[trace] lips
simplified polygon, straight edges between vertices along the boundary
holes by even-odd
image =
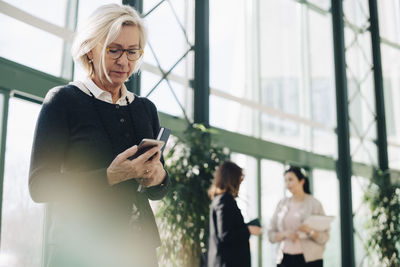
[[[127,74],[127,72],[115,71],[110,71],[113,73],[119,76],[123,76]]]

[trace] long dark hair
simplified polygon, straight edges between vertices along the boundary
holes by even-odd
[[[211,186],[208,192],[210,198],[213,199],[217,195],[221,194],[221,192],[229,192],[232,196],[237,197],[243,173],[242,169],[236,164],[230,161],[225,161],[220,164],[214,174],[214,178]]]
[[[300,167],[294,166],[289,166],[289,168],[285,170],[284,175],[290,172],[294,173],[295,175],[298,179],[300,181],[304,179],[303,189],[305,193],[310,194],[311,194],[309,182],[308,178],[305,175]]]

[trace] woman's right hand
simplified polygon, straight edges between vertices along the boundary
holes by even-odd
[[[275,238],[276,242],[280,242],[285,239],[290,239],[288,240],[294,241],[298,239],[299,238],[297,233],[295,232],[283,231],[285,232],[280,232],[276,233]]]
[[[257,235],[257,236],[261,234],[262,232],[262,227],[252,225],[248,225],[248,228],[251,235]]]
[[[157,147],[152,148],[136,158],[132,160],[129,159],[129,157],[133,156],[138,150],[136,145],[135,145],[121,153],[115,158],[107,169],[107,178],[110,185],[114,185],[124,181],[137,178],[142,178],[143,174],[147,172],[146,167],[144,163],[153,155],[159,151]]]

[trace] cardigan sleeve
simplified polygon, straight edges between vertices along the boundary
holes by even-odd
[[[66,107],[68,98],[62,93],[61,87],[50,90],[45,99],[38,117],[33,143],[29,176],[29,188],[32,199],[36,202],[45,202],[66,200],[77,197],[85,197],[88,187],[91,190],[103,190],[108,185],[106,172],[106,168],[97,169],[89,171],[77,172],[67,172],[63,171],[63,164],[68,145],[69,137],[68,115]]]
[[[160,185],[147,188],[145,192],[148,198],[152,200],[159,200],[163,198],[168,192],[170,188],[171,182],[171,181],[168,173],[166,169],[166,176],[164,180]],[[157,137],[158,133],[160,129],[160,124],[156,107],[151,101],[145,98],[143,98],[146,111],[150,117],[151,119],[152,124],[153,136]],[[164,158],[162,154],[160,159],[164,167]]]
[[[218,238],[221,244],[226,244],[233,243],[239,241],[246,241],[250,238],[250,233],[248,228],[246,224],[244,223],[239,210],[233,197],[222,197],[219,202],[215,207],[216,223],[217,231]]]
[[[330,238],[330,234],[329,233],[330,229],[328,229],[324,231],[318,231],[318,235],[316,239],[312,239],[316,242],[322,245],[326,243],[329,239]],[[320,215],[325,215],[325,213],[322,205],[319,201],[315,199],[313,214]]]

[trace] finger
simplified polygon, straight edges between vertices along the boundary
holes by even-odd
[[[146,161],[155,154],[156,154],[159,149],[157,148],[159,147],[153,147],[153,148],[147,151],[140,156],[139,155],[138,159],[140,158],[142,160]]]
[[[159,149],[154,155],[151,160],[151,162],[156,162],[160,161],[161,156],[161,152]]]
[[[137,151],[137,145],[135,145],[127,149],[121,153],[116,157],[117,162],[122,162],[126,160],[130,157],[134,155]]]

